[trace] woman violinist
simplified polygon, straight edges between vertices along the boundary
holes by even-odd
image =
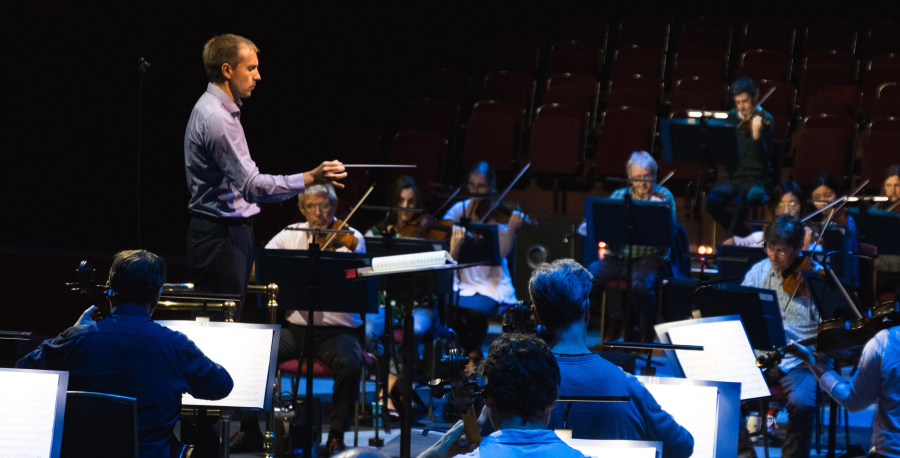
[[[455,288],[459,295],[459,305],[453,325],[459,337],[460,344],[470,359],[470,364],[474,366],[483,358],[482,347],[487,334],[489,315],[501,313],[507,306],[513,306],[518,302],[512,282],[507,263],[507,257],[514,247],[516,231],[524,223],[524,215],[518,210],[502,212],[495,210],[485,218],[485,223],[498,225],[499,233],[499,248],[502,259],[500,266],[478,266],[460,270],[455,282]],[[482,197],[474,197],[454,204],[446,213],[442,219],[457,222],[466,219],[478,222],[490,205],[489,200]],[[482,161],[474,165],[468,174],[466,185],[468,192],[472,194],[488,194],[495,191],[496,178],[495,173],[487,162]]]
[[[803,194],[799,185],[792,181],[784,181],[775,186],[767,204],[767,220],[771,221],[781,214],[789,214],[795,217],[800,218],[803,199]],[[726,245],[732,245],[753,247],[761,246],[764,240],[764,236],[763,231],[756,231],[745,237],[736,236],[723,242]],[[808,227],[806,231],[807,234],[804,240],[803,247],[805,250],[813,241],[813,233]]]
[[[829,173],[823,172],[813,177],[809,187],[813,204],[816,210],[822,209],[836,200],[838,187],[835,179]],[[847,233],[844,238],[843,251],[858,252],[859,248],[857,227],[855,221],[846,208],[842,207],[831,217],[831,224],[846,226]],[[845,264],[846,277],[850,280],[853,286],[859,286],[859,272],[857,259],[849,256]],[[831,210],[827,210],[819,215],[822,221],[826,220]],[[822,247],[814,245],[808,248],[812,251],[823,251]],[[835,259],[843,259],[843,256],[839,255]]]
[[[894,292],[896,299],[900,300],[900,256],[882,254],[875,260],[876,272],[876,295],[880,297],[882,294]],[[883,183],[882,194],[890,199],[888,202],[881,202],[876,208],[882,210],[888,210],[896,212],[900,212],[900,165],[896,164],[889,167],[885,174],[885,179]]]

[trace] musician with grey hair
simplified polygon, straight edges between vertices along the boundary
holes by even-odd
[[[626,339],[634,341],[637,334],[643,342],[653,342],[656,310],[656,299],[655,288],[665,275],[665,263],[669,260],[670,251],[648,246],[620,246],[610,245],[602,259],[591,264],[589,268],[593,276],[594,288],[603,289],[609,282],[624,279],[629,257],[633,266],[631,305],[634,310],[626,314],[628,321],[626,325]],[[626,165],[626,169],[629,185],[613,192],[609,197],[613,199],[624,199],[626,192],[635,200],[663,202],[670,206],[673,222],[677,220],[674,197],[667,189],[656,184],[658,165],[650,154],[644,151],[637,151],[632,154]],[[577,229],[582,235],[586,235],[586,221]],[[639,325],[640,333],[635,332],[635,325]],[[634,319],[636,313],[639,317],[639,321]]]

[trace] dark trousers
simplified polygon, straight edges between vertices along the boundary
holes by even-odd
[[[817,381],[811,370],[801,365],[790,370],[786,373],[777,368],[770,370],[765,373],[767,380],[779,382],[787,398],[788,421],[785,433],[785,439],[782,449],[782,458],[808,458],[810,453],[810,446],[816,410],[816,393]]]
[[[729,236],[739,236],[744,237],[750,234],[750,230],[745,224],[751,207],[766,203],[768,199],[768,188],[759,182],[742,180],[724,180],[710,191],[706,199],[707,212],[721,225],[728,230]]]
[[[240,321],[245,293],[253,259],[253,231],[251,218],[242,218],[238,219],[201,217],[196,215],[191,217],[186,239],[188,265],[193,278],[196,291],[223,294],[237,294],[241,296],[234,321]]]
[[[358,396],[359,385],[365,360],[360,342],[360,330],[341,326],[316,326],[314,332],[314,356],[330,367],[334,374],[334,383],[329,438],[339,434],[342,439],[344,433],[350,429],[350,422],[353,411],[353,406]],[[285,323],[281,330],[278,357],[279,362],[290,359],[305,358],[304,351],[308,327]]]
[[[453,327],[459,339],[459,344],[467,354],[482,350],[488,331],[488,312],[494,313],[499,305],[496,301],[486,296],[477,294],[473,296],[460,296],[460,307],[456,311]]]
[[[654,326],[656,322],[656,299],[655,288],[664,274],[664,261],[657,256],[647,256],[633,259],[632,270],[632,296],[629,300],[633,307],[626,306],[626,340],[635,339],[633,329],[639,322],[640,330],[640,339],[647,342],[653,342],[655,334]],[[593,289],[602,291],[609,282],[621,279],[627,282],[627,264],[626,259],[607,256],[602,260],[594,262],[589,265],[589,270],[593,276]]]

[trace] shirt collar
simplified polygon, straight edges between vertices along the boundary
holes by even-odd
[[[744,119],[743,115],[736,109],[737,117],[741,120],[743,121]],[[762,108],[758,103],[754,110],[755,111],[762,111]]]
[[[207,92],[211,94],[221,101],[226,110],[233,115],[238,116],[240,115],[240,107],[242,103],[239,98],[236,102],[222,90],[213,83],[208,83]]]
[[[489,435],[499,443],[538,443],[561,442],[557,434],[551,430],[529,430],[501,429]]]
[[[111,310],[111,314],[118,315],[143,317],[150,318],[150,315],[146,308],[137,305],[127,304],[122,304],[115,307]]]

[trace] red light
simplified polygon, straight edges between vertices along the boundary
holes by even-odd
[[[709,255],[713,253],[713,251],[711,247],[707,247],[702,245],[698,247],[698,254],[705,255]]]
[[[598,247],[601,248],[606,248],[607,244],[604,242],[602,241],[598,243]]]

